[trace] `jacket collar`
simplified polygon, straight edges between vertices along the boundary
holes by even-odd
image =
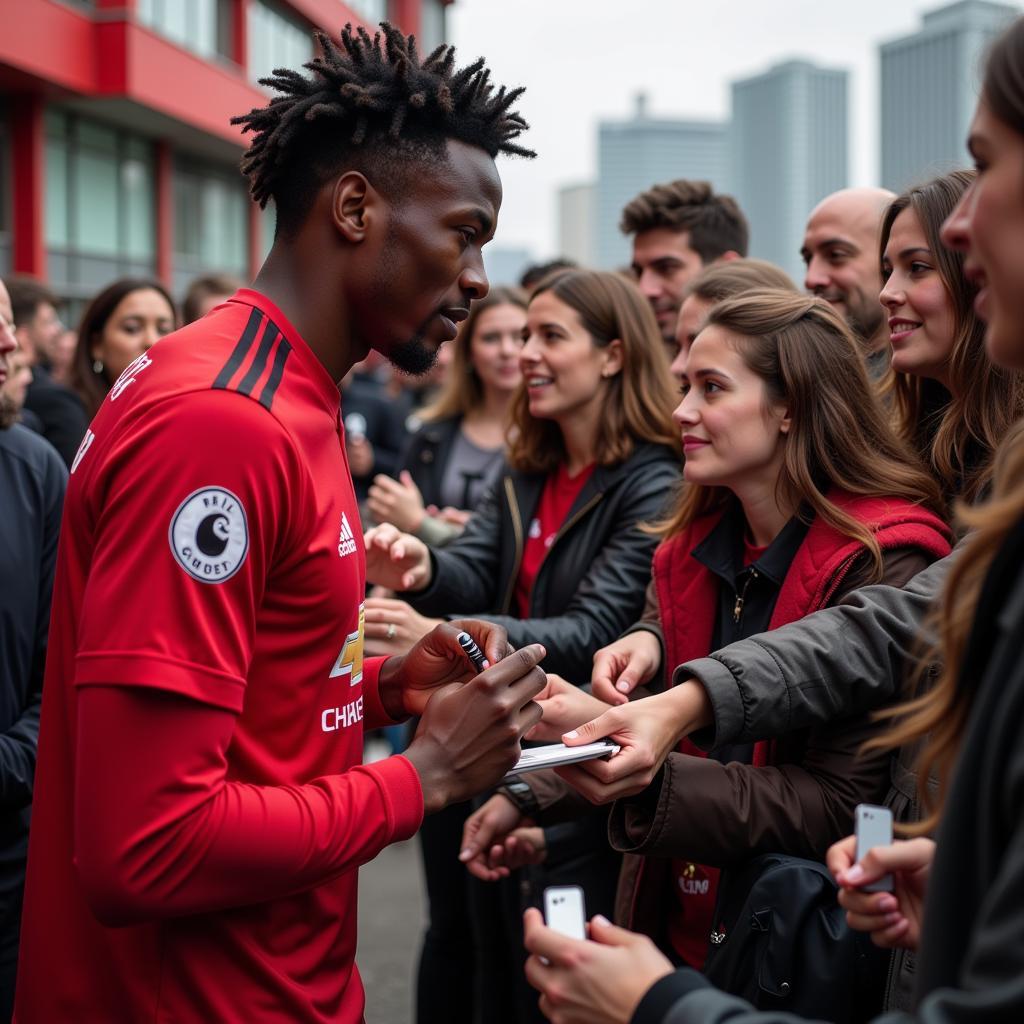
[[[580,491],[567,515],[567,521],[594,499],[601,497],[624,478],[634,473],[639,466],[665,460],[670,451],[667,447],[650,443],[638,444],[630,457],[617,464],[606,466],[598,465]],[[548,475],[541,473],[518,473],[513,470],[509,472],[522,516],[528,522],[533,516],[539,503]]]
[[[693,557],[732,586],[747,567],[743,565],[745,520],[740,502],[733,498],[719,521],[712,530],[692,551]],[[792,562],[808,530],[808,524],[795,515],[787,523],[755,563],[760,574],[767,577],[777,586],[781,586]]]

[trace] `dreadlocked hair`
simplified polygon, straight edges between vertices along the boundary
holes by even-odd
[[[448,138],[484,149],[493,159],[500,153],[531,158],[536,154],[513,141],[529,126],[522,116],[510,108],[525,90],[494,87],[483,57],[457,71],[454,46],[442,44],[422,60],[413,36],[407,36],[385,21],[374,35],[347,23],[340,35],[340,46],[323,31],[315,34],[321,53],[303,66],[312,75],[281,67],[259,82],[279,93],[267,105],[231,119],[255,136],[240,165],[249,180],[252,199],[263,208],[272,198],[278,211],[278,231],[290,231],[308,211],[320,187],[342,166],[374,173],[373,185],[394,192],[399,183],[395,176],[395,164],[442,162]]]

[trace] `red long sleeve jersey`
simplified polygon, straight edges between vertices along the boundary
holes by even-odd
[[[164,339],[125,371],[106,398],[76,457],[66,503],[53,607],[25,900],[15,1019],[20,1022],[271,1021],[359,1022],[365,1000],[355,963],[357,868],[390,842],[413,835],[422,817],[422,795],[415,769],[401,757],[361,767],[363,728],[389,721],[377,694],[378,661],[362,662],[365,561],[358,513],[345,454],[337,387],[295,330],[267,298],[245,289],[205,318]],[[237,715],[226,750],[211,752],[197,779],[194,756],[181,770],[181,787],[204,798],[183,818],[174,794],[123,842],[140,854],[141,881],[166,902],[139,914],[145,923],[108,928],[94,915],[77,859],[87,821],[75,820],[81,807],[99,808],[97,827],[117,831],[118,791],[86,794],[92,766],[76,762],[78,706],[88,693],[153,697],[154,690],[172,694],[198,714]],[[151,750],[165,776],[178,739],[160,734],[161,720],[144,701],[143,735],[101,737],[107,750]]]

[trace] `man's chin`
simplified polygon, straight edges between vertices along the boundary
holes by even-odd
[[[429,340],[421,333],[408,340],[392,345],[386,356],[389,362],[402,373],[412,376],[421,376],[433,369],[437,361],[439,347]]]

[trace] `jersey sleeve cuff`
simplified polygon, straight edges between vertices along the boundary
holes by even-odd
[[[372,729],[394,725],[406,719],[393,719],[385,708],[379,692],[379,682],[381,669],[388,657],[372,657],[364,660],[363,673],[364,729]]]
[[[363,766],[362,770],[374,776],[384,798],[391,834],[388,842],[402,841],[412,838],[420,827],[424,816],[424,804],[422,788],[418,772],[409,760],[399,755],[391,757]]]
[[[76,655],[75,684],[79,686],[94,685],[112,685],[151,688],[176,693],[239,714],[244,707],[245,681],[236,676],[201,665],[151,653],[129,652],[87,652]]]

